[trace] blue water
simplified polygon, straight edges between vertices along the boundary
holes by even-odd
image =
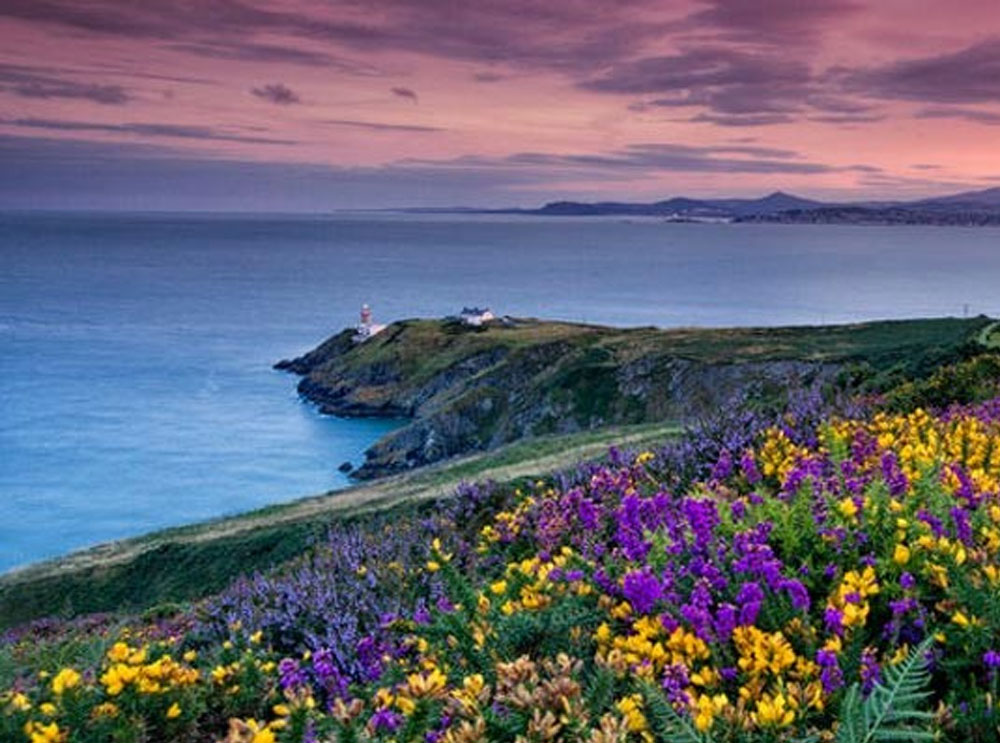
[[[273,362],[302,352],[354,320],[361,302],[373,303],[377,321],[452,313],[465,304],[486,304],[503,313],[629,325],[771,325],[970,313],[1000,314],[1000,231],[988,229],[663,224],[653,221],[368,215],[324,216],[0,215],[0,570],[93,543],[238,511],[347,485],[336,468],[343,460],[361,461],[362,451],[394,423],[323,418],[296,397],[294,377],[270,370]]]

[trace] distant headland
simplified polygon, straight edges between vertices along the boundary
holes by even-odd
[[[708,223],[730,222],[761,223],[887,225],[1000,226],[1000,187],[914,201],[823,202],[804,198],[778,191],[757,199],[735,198],[699,199],[680,196],[648,203],[604,201],[598,202],[555,201],[533,209],[408,209],[413,212],[514,214],[557,217],[576,216],[656,217],[671,222]]]
[[[609,426],[691,420],[752,389],[762,397],[795,384],[831,384],[849,367],[872,376],[952,360],[964,353],[993,321],[988,318],[907,320],[810,327],[703,329],[618,328],[495,315],[486,308],[465,308],[454,316],[437,319],[408,319],[374,327],[371,310],[365,306],[359,325],[335,334],[301,357],[276,363],[276,368],[300,375],[299,393],[328,414],[347,417],[387,417],[404,419],[406,423],[374,444],[352,476],[363,480],[401,472],[466,453],[491,450],[515,441],[545,434],[567,434]]]

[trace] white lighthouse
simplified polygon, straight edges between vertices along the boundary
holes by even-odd
[[[353,338],[354,342],[359,343],[365,341],[385,328],[385,325],[374,323],[372,310],[369,304],[366,303],[361,306],[359,322],[356,328],[356,332]]]

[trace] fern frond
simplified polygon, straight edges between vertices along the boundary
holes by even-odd
[[[926,667],[925,656],[933,642],[933,638],[927,638],[910,652],[901,663],[883,668],[883,680],[876,683],[867,699],[863,700],[859,684],[855,683],[846,690],[840,710],[837,743],[875,743],[881,741],[913,741],[934,740],[934,735],[928,728],[934,716],[917,708],[930,694],[925,690],[931,677]]]
[[[639,690],[644,700],[644,712],[657,743],[711,743],[711,738],[706,734],[700,733],[695,727],[691,719],[677,712],[656,687],[648,683],[640,684]]]

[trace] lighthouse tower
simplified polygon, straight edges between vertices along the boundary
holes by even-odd
[[[373,314],[370,306],[367,303],[362,305],[360,313],[360,319],[353,339],[355,343],[363,342],[384,329],[385,325],[377,324],[373,322]]]

